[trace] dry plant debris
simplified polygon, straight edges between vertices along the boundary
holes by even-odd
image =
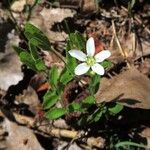
[[[136,1],[132,8],[127,8],[127,1],[118,0],[116,1],[109,1],[81,0],[67,0],[55,1],[43,0],[34,6],[35,1],[31,0],[15,0],[8,10],[7,2],[3,0],[0,4],[0,35],[1,33],[0,43],[0,108],[2,112],[0,112],[0,149],[23,150],[33,149],[38,150],[49,149],[51,144],[57,149],[112,149],[119,140],[132,140],[143,144],[150,148],[150,136],[149,132],[150,122],[149,118],[150,102],[149,98],[150,96],[150,61],[149,57],[150,53],[150,22],[149,18],[150,6],[149,2],[143,0]],[[88,114],[91,110],[84,114],[76,112],[71,113],[60,119],[53,121],[48,120],[44,117],[44,113],[42,103],[44,93],[52,87],[50,83],[46,82],[45,73],[41,75],[27,72],[21,72],[21,63],[12,48],[13,44],[20,45],[26,49],[27,45],[23,35],[19,34],[24,30],[24,25],[29,21],[40,29],[46,34],[52,45],[52,49],[55,50],[56,54],[50,51],[38,51],[48,69],[51,70],[54,64],[58,69],[59,74],[65,68],[64,59],[66,46],[66,42],[68,38],[68,33],[78,29],[87,39],[92,36],[95,41],[97,53],[104,49],[110,49],[112,54],[109,60],[113,62],[112,66],[101,79],[98,90],[96,94],[96,105],[111,104],[117,102],[125,107],[118,115],[111,117],[103,110],[101,119],[97,122],[80,127],[73,124],[73,121],[78,122],[81,116]],[[90,82],[88,77],[84,86],[80,83],[77,76],[76,80],[72,80],[65,86],[61,96],[61,101],[56,104],[59,107],[66,107],[73,102],[81,103],[83,99],[89,95],[88,88]],[[46,148],[44,148],[41,141],[50,138],[50,141],[46,143]],[[35,134],[42,135],[42,140],[36,136]],[[133,118],[135,115],[137,111],[137,118]],[[66,30],[64,29],[64,22]]]
[[[96,95],[97,102],[101,102],[105,101],[106,102],[115,101],[123,104],[130,107],[134,108],[138,108],[149,109],[150,107],[150,103],[149,99],[150,93],[149,94],[150,88],[150,81],[146,76],[139,72],[136,68],[133,67],[131,68],[112,78],[111,79],[103,78],[101,83],[100,84],[100,88]]]

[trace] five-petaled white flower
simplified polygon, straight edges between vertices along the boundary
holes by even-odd
[[[103,66],[98,63],[102,62],[109,57],[110,57],[111,54],[109,50],[105,50],[101,51],[95,55],[94,56],[95,52],[95,45],[94,40],[91,36],[91,38],[89,38],[86,44],[86,47],[87,55],[80,50],[76,50],[74,49],[69,51],[69,54],[73,57],[79,60],[80,61],[84,62],[80,64],[75,68],[75,74],[77,75],[81,75],[86,73],[91,68],[93,72],[94,72],[100,75],[104,75],[104,70]]]

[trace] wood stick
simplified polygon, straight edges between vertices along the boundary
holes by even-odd
[[[36,124],[35,118],[29,117],[15,113],[15,112],[12,113],[18,123],[25,125],[33,129],[35,129],[37,127],[37,130],[40,132],[42,132],[48,135],[56,137],[60,138],[58,137],[72,138],[77,139],[83,136],[84,134],[85,136],[85,132],[83,131],[77,131],[73,130],[61,129],[50,126],[45,126],[47,125],[43,126],[45,125],[37,126]],[[103,148],[104,146],[104,144],[105,140],[103,138],[99,137],[97,138],[93,137],[89,137],[87,138],[83,138],[84,141],[82,141],[82,138],[81,140],[82,142],[86,142],[88,145],[88,146],[92,147],[95,146],[93,147]],[[0,115],[1,117],[5,117],[5,116],[0,109]]]

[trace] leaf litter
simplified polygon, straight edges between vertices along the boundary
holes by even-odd
[[[81,130],[68,123],[64,117],[59,123],[55,122],[47,121],[43,116],[43,112],[41,102],[43,94],[50,86],[38,91],[40,84],[45,83],[46,79],[38,75],[37,79],[33,81],[35,84],[29,82],[36,76],[29,74],[32,79],[30,78],[27,85],[22,89],[18,88],[20,84],[19,80],[23,83],[26,81],[21,72],[21,65],[19,61],[12,51],[9,53],[9,57],[6,55],[1,56],[6,59],[15,60],[10,62],[3,70],[3,64],[1,64],[0,77],[0,88],[5,90],[0,97],[0,108],[5,110],[7,112],[15,112],[19,114],[18,121],[21,117],[25,117],[24,121],[29,119],[32,123],[30,126],[34,131],[34,124],[37,128],[41,125],[44,127],[42,136],[42,140],[48,137],[45,133],[50,133],[49,137],[57,137],[57,141],[52,139],[46,144],[41,146],[42,141],[38,136],[38,141],[31,129],[28,129],[29,124],[27,122],[25,128],[16,122],[13,123],[6,119],[3,123],[4,132],[0,132],[0,138],[5,139],[0,141],[8,149],[33,149],[44,149],[41,147],[51,148],[51,143],[57,149],[93,149],[99,143],[101,149],[111,149],[111,142],[113,143],[119,137],[126,140],[131,139],[136,142],[142,142],[136,137],[146,137],[147,141],[147,146],[150,147],[149,142],[149,127],[150,123],[148,117],[150,106],[149,98],[150,94],[149,68],[150,64],[149,59],[150,50],[149,39],[149,25],[147,20],[148,8],[149,4],[144,5],[144,3],[142,2],[137,3],[145,7],[141,10],[134,13],[135,17],[134,22],[126,9],[121,6],[119,10],[116,6],[111,7],[108,5],[112,5],[104,2],[100,5],[94,1],[84,0],[82,4],[77,0],[73,1],[63,1],[54,4],[45,2],[35,8],[32,13],[29,21],[40,28],[47,35],[54,47],[56,46],[65,45],[65,41],[68,36],[61,23],[69,17],[74,19],[72,22],[83,28],[81,30],[87,37],[93,34],[98,41],[99,47],[105,47],[111,50],[112,54],[110,60],[114,63],[113,66],[101,80],[96,96],[96,100],[97,104],[110,103],[116,102],[124,105],[125,109],[115,118],[95,124],[89,127],[87,133],[84,133],[84,137],[92,136],[89,142],[87,138],[83,139],[79,136],[81,135],[73,137]],[[22,27],[24,24],[27,16],[22,14],[26,5],[25,1],[21,0],[22,1],[15,1],[12,7],[14,15],[18,24]],[[52,64],[56,64],[60,70],[64,67],[61,60],[51,53],[43,51],[44,59],[47,67],[51,68]],[[114,33],[111,20],[112,18],[116,20],[115,25],[119,41],[125,55],[122,54],[114,36]],[[86,87],[82,87],[82,91],[76,99],[80,101],[81,98],[87,96]],[[71,81],[63,94],[66,97],[75,81]],[[14,83],[13,76],[14,71],[17,74],[21,75],[21,77]],[[72,137],[72,140],[68,142],[60,137]],[[58,52],[62,54],[65,48],[60,47]],[[147,114],[143,116],[139,115],[134,122],[135,114],[141,114]],[[59,22],[58,30],[54,31],[53,28]],[[9,98],[14,101],[7,104],[3,101],[9,101]],[[61,127],[68,130],[62,133]],[[1,115],[3,119],[7,117],[7,114]],[[13,54],[13,59],[10,59],[10,53]],[[127,67],[126,62],[129,62],[130,67]],[[98,10],[98,6],[101,12],[97,15]],[[5,47],[9,52],[9,45]],[[54,127],[58,129],[49,129],[49,127]],[[27,2],[30,6],[33,2]],[[8,131],[8,135],[2,134]],[[132,24],[135,28],[131,30]],[[7,76],[11,76],[11,78],[6,79]],[[144,27],[140,26],[143,22]],[[20,7],[14,6],[19,4]],[[14,40],[19,38],[13,37]],[[5,74],[1,74],[4,70]],[[116,133],[118,137],[114,137]],[[7,41],[11,43],[10,39]],[[60,8],[56,5],[59,4]],[[9,84],[6,84],[8,80]],[[127,128],[126,124],[129,125]],[[143,132],[137,131],[142,130]],[[122,122],[123,128],[121,125]]]
[[[149,99],[150,93],[149,94],[150,88],[150,81],[146,76],[139,72],[136,68],[132,67],[125,71],[124,71],[118,75],[115,76],[110,79],[106,78],[106,77],[102,79],[101,84],[100,82],[100,87],[97,93],[96,94],[96,98],[98,103],[105,101],[106,102],[115,101],[113,102],[118,102],[129,107],[136,108],[150,109],[150,103]]]

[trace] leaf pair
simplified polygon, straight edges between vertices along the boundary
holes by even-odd
[[[29,23],[26,23],[25,28],[25,29],[24,33],[29,42],[35,46],[40,48],[44,50],[50,50],[51,45],[48,38],[45,36],[43,32],[33,25]]]
[[[57,119],[66,114],[69,113],[77,111],[81,112],[85,111],[85,107],[86,109],[86,110],[92,105],[95,103],[95,98],[92,96],[90,96],[88,97],[80,103],[76,103],[74,102],[67,106],[68,107],[62,108],[57,108],[55,107],[51,109],[46,113],[46,117],[52,120]],[[51,103],[52,105],[52,100]],[[53,101],[54,103],[54,100]]]
[[[16,51],[20,58],[23,63],[24,63],[32,69],[36,71],[42,71],[46,70],[46,67],[44,62],[40,56],[38,52],[38,48],[41,48],[45,50],[50,50],[50,43],[48,39],[43,33],[42,31],[41,31],[33,25],[29,23],[28,22],[25,26],[25,30],[24,33],[26,37],[28,40],[28,45],[29,49],[28,51],[23,49],[19,47],[14,46],[15,51]]]

